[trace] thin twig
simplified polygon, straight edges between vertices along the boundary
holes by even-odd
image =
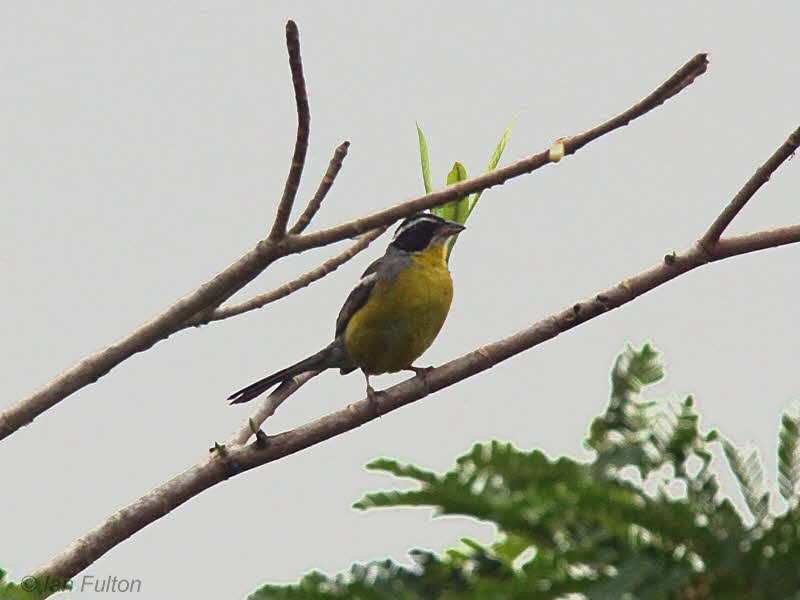
[[[222,456],[212,456],[191,467],[116,513],[31,574],[38,579],[47,576],[58,579],[71,579],[118,544],[203,491],[238,473],[272,462],[344,433],[377,418],[372,399],[365,399],[299,427],[270,437],[265,449],[256,444],[226,448]],[[707,254],[696,245],[680,254],[672,255],[655,266],[539,321],[515,334],[479,348],[426,373],[425,378],[413,377],[381,392],[379,413],[383,415],[486,370],[499,363],[549,340],[566,331],[621,306],[679,276],[707,263]],[[715,261],[771,247],[800,242],[800,224],[789,227],[722,239],[714,248],[711,260]]]
[[[759,167],[712,224],[699,241],[707,249],[712,248],[729,225],[750,199],[769,179],[772,174],[777,170],[784,161],[791,157],[800,145],[800,128],[797,128],[788,138],[763,165]]]
[[[393,222],[409,215],[501,184],[512,178],[534,171],[550,163],[550,148],[541,152],[501,168],[496,169],[476,177],[459,182],[417,198],[409,200],[364,217],[336,226],[293,238],[288,244],[293,250],[298,251],[329,244]],[[592,141],[614,130],[627,125],[633,120],[656,108],[690,84],[708,68],[707,54],[698,54],[647,97],[619,115],[581,134],[563,139],[564,155],[571,155]]]
[[[160,315],[116,343],[86,358],[26,398],[4,409],[0,414],[0,440],[10,435],[71,394],[97,380],[123,361],[190,325],[191,320],[211,307],[217,307],[251,281],[276,259],[353,237],[392,223],[417,212],[505,182],[509,179],[535,170],[549,162],[549,149],[524,160],[388,208],[368,216],[331,228],[304,235],[290,236],[280,241],[263,240],[251,251],[189,295],[167,309]],[[649,111],[686,86],[705,70],[705,55],[699,55],[678,71],[669,81],[677,81],[676,88],[660,94],[656,91],[644,101]],[[572,154],[580,147],[569,141],[578,138],[583,145],[612,130],[607,123],[597,128],[565,141],[565,145]],[[639,102],[636,116],[644,115]]]
[[[574,154],[578,150],[590,142],[614,130],[627,125],[632,121],[659,106],[694,82],[696,78],[706,72],[708,65],[708,58],[706,53],[701,53],[696,55],[660,86],[649,95],[621,114],[581,134],[563,140],[565,148],[564,155]]]
[[[253,427],[260,428],[267,419],[272,416],[280,405],[293,394],[303,385],[321,372],[319,371],[310,371],[298,375],[289,383],[280,386],[262,401],[250,418],[242,424],[235,434],[230,437],[227,444],[231,446],[244,445],[254,435]]]
[[[314,196],[309,202],[304,211],[293,226],[290,228],[289,233],[294,235],[302,233],[316,214],[320,207],[328,192],[331,188],[347,154],[350,143],[349,141],[345,141],[336,149],[327,169]]]
[[[299,185],[307,153],[310,128],[310,113],[300,51],[299,33],[295,21],[289,20],[286,26],[286,40],[289,56],[289,60],[295,96],[298,120],[296,140],[292,161],[273,225],[268,239],[277,241],[286,236],[286,228]]]
[[[240,303],[219,308],[214,311],[204,322],[218,321],[254,310],[285,297],[307,286],[331,273],[365,249],[378,237],[386,231],[387,227],[382,227],[360,236],[358,240],[348,248],[339,254],[327,260],[317,267],[282,285],[270,291],[256,296]],[[197,325],[202,323],[191,323]]]

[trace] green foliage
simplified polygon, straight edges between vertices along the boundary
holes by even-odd
[[[764,478],[763,467],[759,458],[757,450],[753,449],[746,455],[742,450],[738,449],[728,440],[722,440],[723,448],[729,465],[736,478],[745,501],[751,513],[758,523],[762,522],[768,516],[769,492],[764,490]]]
[[[464,224],[474,209],[482,193],[482,191],[452,201],[444,205],[432,208],[431,212],[443,218]],[[419,145],[423,182],[426,193],[430,193],[433,189],[431,184],[429,152],[427,142],[421,129],[417,123],[417,130]],[[513,126],[513,122],[504,132],[489,161],[486,172],[495,169],[501,157]],[[452,185],[468,178],[466,169],[462,163],[456,161],[446,178],[446,185]],[[452,237],[449,242],[447,255],[448,259],[458,237]]]
[[[384,457],[371,462],[368,468],[415,481],[417,489],[369,493],[355,504],[357,509],[431,507],[439,515],[465,515],[496,525],[496,541],[487,545],[468,539],[439,555],[421,549],[411,552],[413,566],[402,566],[390,560],[353,566],[349,572],[331,578],[315,571],[293,586],[265,586],[253,594],[250,599],[476,600],[557,599],[572,594],[592,600],[645,599],[652,600],[705,599],[748,600],[800,598],[800,509],[797,505],[798,457],[798,419],[787,414],[782,421],[779,452],[780,488],[789,505],[782,514],[770,517],[762,464],[755,453],[744,453],[714,431],[703,432],[692,396],[670,401],[650,398],[648,388],[665,376],[656,351],[647,345],[639,349],[627,348],[614,363],[611,374],[611,397],[605,412],[593,421],[585,445],[596,454],[590,463],[563,457],[552,459],[539,450],[523,450],[497,440],[476,444],[443,475]],[[753,521],[748,525],[721,492],[712,466],[720,448],[737,479]]]
[[[36,600],[45,596],[47,594],[35,594],[25,590],[26,581],[24,579],[21,585],[17,583],[8,581],[6,572],[0,568],[0,600]],[[50,593],[57,590],[59,586],[54,586],[49,589]]]
[[[779,434],[778,460],[778,475],[779,491],[785,500],[792,501],[796,499],[800,480],[800,418],[797,414],[797,410],[785,412],[782,418],[781,427]]]
[[[429,154],[426,140],[422,131],[417,123],[416,129],[417,128],[418,139],[420,150],[421,166],[424,186],[426,194],[434,190],[431,183]]]

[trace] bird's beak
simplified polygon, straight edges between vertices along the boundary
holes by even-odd
[[[440,231],[442,235],[454,235],[459,233],[465,229],[465,225],[452,221],[447,220],[442,226]]]

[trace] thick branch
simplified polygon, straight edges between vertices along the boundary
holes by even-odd
[[[177,331],[190,326],[197,315],[217,307],[247,284],[276,259],[312,248],[325,245],[371,231],[422,210],[443,204],[471,193],[483,190],[539,168],[549,162],[549,149],[540,153],[489,173],[448,186],[444,189],[396,205],[363,218],[310,234],[296,236],[290,235],[278,241],[265,240],[221,273],[154,319],[115,344],[86,358],[27,398],[8,407],[0,415],[0,441],[76,391],[94,382],[129,357],[148,348]],[[664,84],[642,101],[619,116],[585,133],[563,140],[566,154],[572,154],[589,142],[629,122],[658,106],[689,84],[707,68],[706,56],[700,53],[680,69]]]
[[[269,239],[278,240],[285,237],[287,224],[300,182],[307,152],[310,127],[310,113],[300,51],[299,34],[297,26],[291,19],[286,26],[286,38],[298,117],[298,123],[294,153],[282,196],[277,211]]]
[[[275,245],[264,241],[216,276],[148,322],[117,342],[87,357],[26,398],[5,408],[0,415],[0,441],[76,391],[96,381],[120,363],[137,353],[144,351],[184,327],[184,323],[191,317],[209,306],[217,304],[230,290],[240,290],[280,255]]]
[[[35,577],[72,578],[118,544],[206,489],[232,476],[282,458],[346,432],[377,418],[369,399],[365,398],[347,407],[289,431],[270,437],[266,447],[256,444],[226,448],[215,453],[116,513],[31,574]],[[414,377],[389,388],[380,395],[380,413],[385,414],[466,379],[630,301],[687,272],[707,263],[771,247],[800,242],[800,224],[721,240],[710,254],[696,244],[681,254],[670,255],[658,264],[587,299],[570,305],[566,308],[537,322],[515,334],[479,348],[428,372],[425,377]],[[249,431],[235,437],[240,441]]]
[[[304,211],[289,231],[289,233],[294,235],[302,233],[316,214],[320,207],[328,192],[331,188],[346,156],[351,142],[345,141],[335,150],[334,155],[331,159],[327,170],[320,183],[314,196],[309,202]]]
[[[289,240],[289,245],[297,251],[329,244],[393,222],[414,213],[447,203],[452,200],[502,184],[510,179],[536,170],[550,163],[550,148],[539,153],[476,177],[468,179],[414,199],[409,200],[372,214],[346,223]],[[621,114],[579,135],[562,139],[565,156],[573,154],[590,142],[627,124],[657,107],[689,85],[699,76],[706,71],[708,63],[706,54],[698,54],[683,66],[671,77],[648,96]]]
[[[797,128],[788,138],[762,166],[758,168],[754,174],[738,192],[701,238],[700,243],[707,248],[713,247],[717,242],[724,231],[753,195],[768,181],[770,177],[784,161],[791,157],[800,145],[800,128]]]

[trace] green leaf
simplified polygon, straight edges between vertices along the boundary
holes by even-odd
[[[432,213],[442,218],[458,222],[463,224],[465,218],[467,207],[465,198],[458,198],[442,206],[430,208]],[[467,173],[465,167],[459,162],[455,162],[447,176],[446,185],[451,185],[467,179]]]
[[[787,502],[795,502],[798,498],[798,484],[800,480],[800,417],[790,413],[795,411],[785,411],[782,417],[779,435],[778,456],[778,480],[780,493]]]
[[[384,471],[399,477],[412,478],[424,483],[435,483],[438,478],[435,473],[424,470],[414,465],[404,463],[386,458],[380,458],[372,461],[366,465],[366,469]]]
[[[498,164],[503,153],[511,131],[514,125],[514,121],[512,121],[504,132],[493,153],[490,159],[485,172],[489,172],[495,169]],[[466,213],[465,220],[469,217],[483,192],[483,191],[473,194],[468,200],[468,208]]]
[[[431,184],[430,167],[429,155],[427,143],[424,135],[418,123],[416,125],[418,136],[422,173],[423,181],[426,193],[430,193],[433,189]]]
[[[466,220],[468,212],[468,205],[469,201],[467,197],[462,197],[454,200],[444,205],[438,207],[434,207],[429,211],[442,218],[463,224]],[[468,178],[465,167],[459,162],[455,162],[447,177],[446,184],[449,185],[462,181]],[[449,238],[447,252],[447,259],[448,261],[458,236]]]
[[[734,446],[730,441],[724,439],[722,444],[727,461],[739,484],[740,490],[749,509],[757,524],[761,522],[767,517],[768,511],[769,493],[764,491],[764,476],[763,467],[757,449],[753,449],[748,455]]]
[[[476,541],[466,537],[462,537],[460,541],[469,548],[474,551],[481,552],[485,552],[486,550],[481,544]]]

